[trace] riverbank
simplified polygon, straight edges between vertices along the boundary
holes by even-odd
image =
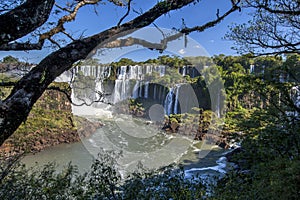
[[[18,131],[10,138],[0,147],[0,155],[6,158],[12,156],[24,153],[36,153],[42,151],[46,148],[54,146],[59,144],[66,143],[72,143],[77,142],[81,140],[81,138],[87,137],[94,133],[97,129],[103,125],[99,122],[93,121],[80,117],[68,115],[67,116],[65,112],[64,118],[60,120],[65,120],[65,126],[56,128],[46,127],[35,130],[36,131],[24,132]],[[76,125],[72,123],[75,118]],[[29,120],[27,125],[30,125],[31,120]],[[68,125],[66,124],[71,123]]]
[[[4,144],[0,148],[0,156],[6,158],[8,157],[25,153],[35,153],[43,150],[43,149],[63,143],[71,143],[80,141],[82,137],[87,137],[93,133],[101,126],[100,122],[90,120],[73,115],[70,101],[64,93],[54,90],[47,90],[33,107],[27,119],[15,132],[11,137],[6,140]],[[58,87],[69,95],[71,95],[71,89],[68,83],[53,83],[53,86]],[[9,87],[5,92],[9,93]]]

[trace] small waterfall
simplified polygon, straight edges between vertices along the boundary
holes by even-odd
[[[220,111],[221,95],[221,91],[222,90],[218,91],[217,97],[216,110],[218,118],[222,117],[221,116]]]
[[[178,114],[179,100],[179,93],[180,85],[177,85],[176,88],[175,105],[174,106],[174,114]]]
[[[139,93],[138,97],[142,97],[142,84],[143,86],[142,82],[139,82]]]
[[[144,98],[148,98],[149,94],[149,82],[147,82],[145,83],[144,92]]]
[[[186,76],[186,66],[183,66],[183,69],[182,76]]]
[[[160,65],[159,68],[160,76],[164,76],[165,75],[166,67],[162,65]]]
[[[100,100],[101,96],[99,95],[102,94],[104,92],[103,89],[103,80],[101,79],[96,79],[95,84],[95,90],[96,94],[95,95],[95,99],[96,101]]]
[[[140,82],[138,79],[135,84],[133,89],[133,93],[132,97],[135,99],[139,97],[139,90]]]
[[[72,70],[74,74],[78,74],[80,72],[85,76],[90,76],[96,78],[103,78],[101,79],[108,78],[111,74],[111,66],[97,66],[84,65],[80,66],[77,66],[73,69]]]
[[[127,66],[121,66],[119,69],[118,79],[123,79],[123,81],[126,77],[126,72]]]
[[[252,63],[250,66],[250,73],[254,73],[255,67]]]
[[[175,87],[171,88],[166,97],[164,103],[164,108],[167,115],[174,114],[179,114],[180,112],[179,107],[180,109],[180,89],[182,85],[183,84],[177,84]]]
[[[164,106],[165,111],[167,115],[173,114],[172,113],[173,109],[173,105],[174,101],[173,102],[174,92],[174,88],[171,88],[165,99]]]
[[[113,94],[113,102],[116,103],[123,100],[127,99],[130,95],[130,86],[129,79],[124,79],[120,80],[116,80],[115,82],[115,86]]]
[[[121,95],[122,85],[123,81],[121,80],[116,80],[115,83],[114,91],[113,95],[114,93],[113,98],[113,102],[116,103],[120,101],[121,99]]]

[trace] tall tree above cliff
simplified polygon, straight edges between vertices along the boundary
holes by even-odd
[[[279,1],[271,0],[244,0],[244,6],[252,9],[253,18],[247,23],[232,26],[231,30],[226,37],[235,41],[236,43],[235,49],[240,53],[252,53],[256,55],[265,55],[289,53],[300,53],[300,0],[283,0]]]
[[[122,6],[127,8],[127,12],[119,19],[118,23],[114,26],[105,30],[101,30],[97,33],[91,36],[74,38],[65,28],[65,24],[75,20],[79,10],[83,7],[89,5],[96,6],[106,1],[94,0],[66,1],[66,5],[62,6],[51,0],[28,0],[26,1],[14,1],[17,3],[11,5],[7,11],[0,12],[0,50],[27,50],[42,49],[47,41],[58,49],[47,56],[35,67],[15,84],[11,93],[7,98],[0,102],[0,146],[16,130],[21,123],[25,121],[33,105],[51,83],[61,74],[72,67],[74,63],[86,57],[98,44],[106,42],[108,47],[137,44],[149,47],[148,42],[129,38],[126,42],[118,38],[129,34],[140,28],[148,26],[157,19],[171,11],[180,9],[188,5],[195,6],[201,6],[200,0],[175,0],[153,1],[153,6],[145,12],[141,12],[131,9],[132,0],[125,1],[119,0],[107,0],[107,3],[112,3],[116,6]],[[228,0],[231,6],[228,10],[221,13],[219,9],[213,15],[213,19],[201,25],[197,25],[189,28],[186,23],[178,29],[181,33],[188,34],[192,32],[201,32],[208,28],[215,26],[230,14],[240,9],[239,6],[240,0]],[[153,44],[152,48],[164,51],[164,46],[160,44]],[[62,37],[66,38],[67,44],[59,42],[56,37]],[[164,43],[179,37],[175,35],[167,37]],[[53,16],[59,16],[56,23],[48,21]],[[130,12],[134,13],[134,17],[130,16],[130,20],[125,22]],[[26,36],[27,41],[19,40],[24,36]],[[5,1],[2,5],[9,4],[9,1]]]

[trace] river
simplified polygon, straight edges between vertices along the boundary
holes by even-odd
[[[186,176],[190,176],[196,174],[203,176],[221,174],[225,173],[226,169],[226,161],[224,156],[225,150],[222,149],[215,145],[206,145],[201,141],[195,141],[190,138],[184,136],[173,134],[167,134],[163,132],[154,124],[149,124],[145,119],[137,118],[127,115],[118,115],[111,117],[97,117],[104,125],[98,129],[90,137],[82,138],[81,142],[69,144],[62,144],[45,149],[44,151],[26,156],[22,161],[28,166],[41,165],[54,161],[59,165],[59,169],[70,162],[78,166],[80,172],[88,171],[93,160],[101,150],[110,151],[122,152],[120,158],[117,158],[118,168],[122,175],[133,172],[137,167],[140,162],[145,168],[154,169],[175,163],[184,165]]]

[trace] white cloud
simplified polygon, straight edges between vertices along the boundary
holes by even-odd
[[[195,45],[194,48],[201,48],[200,45]]]
[[[184,54],[187,52],[183,49],[180,49],[178,52],[178,53],[183,55]]]

